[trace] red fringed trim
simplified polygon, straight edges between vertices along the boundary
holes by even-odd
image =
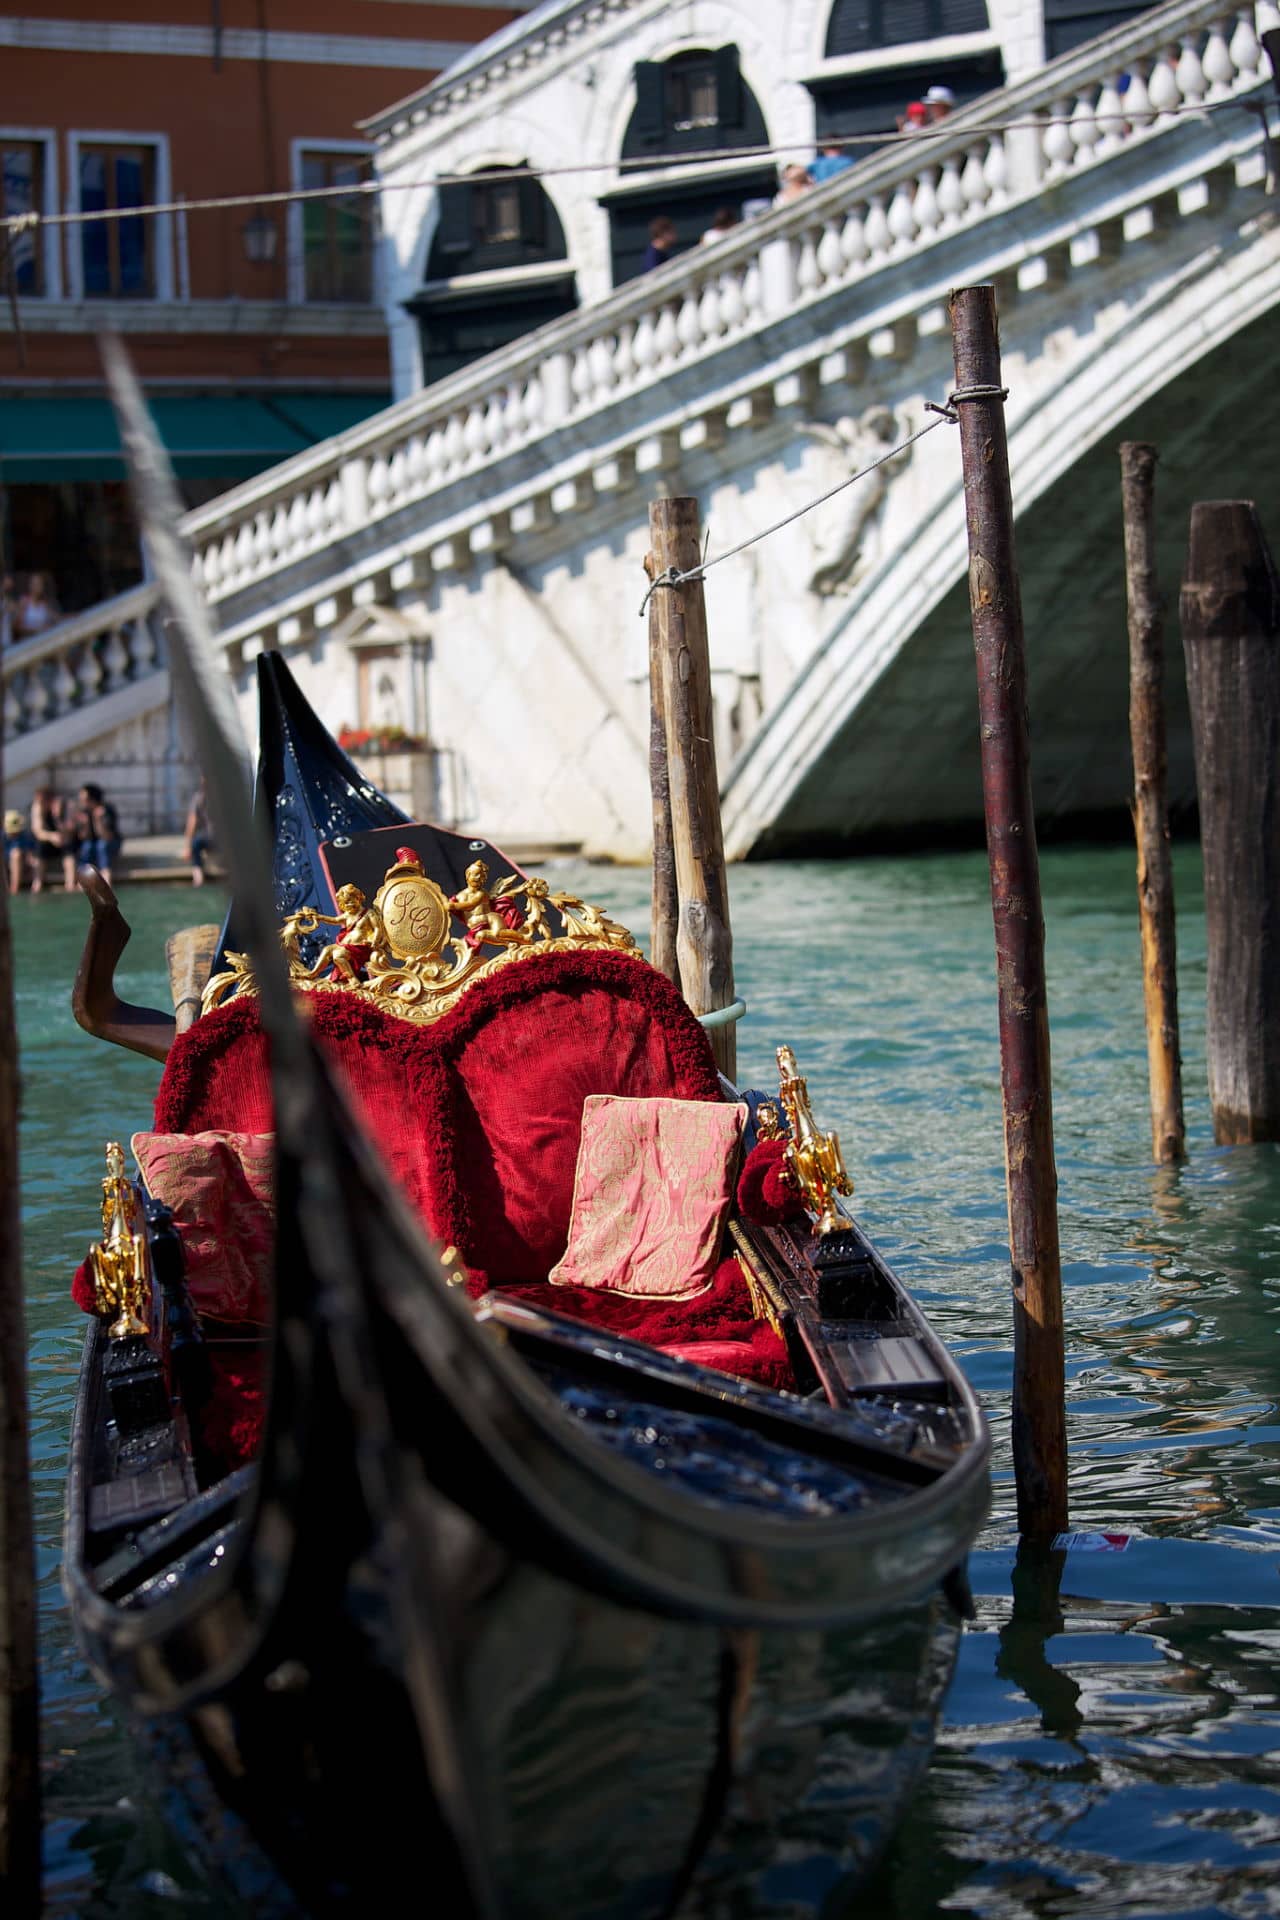
[[[76,1269],[71,1286],[71,1297],[75,1305],[86,1313],[93,1314],[97,1312],[95,1287],[89,1263],[86,1258]]]
[[[758,1142],[746,1159],[738,1181],[737,1196],[739,1211],[752,1224],[763,1226],[778,1226],[805,1213],[803,1203],[790,1184],[785,1168],[786,1140],[776,1139]]]

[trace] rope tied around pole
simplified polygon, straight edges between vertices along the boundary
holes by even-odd
[[[937,417],[867,465],[773,524],[710,559],[704,558],[697,567],[681,571],[672,565],[652,580],[638,611],[643,618],[653,595],[659,588],[677,588],[689,582],[703,579],[710,569],[789,525],[875,471],[944,423],[958,425],[959,419],[955,406],[973,400],[997,397],[1002,400],[1008,398],[1008,389],[995,386],[972,385],[951,390],[945,403],[925,402],[924,409]]]

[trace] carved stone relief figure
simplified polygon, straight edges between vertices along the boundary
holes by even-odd
[[[869,559],[874,524],[882,508],[891,476],[905,465],[913,451],[909,446],[835,496],[809,516],[815,550],[815,565],[807,587],[822,598],[850,591]],[[906,417],[900,422],[889,407],[876,403],[857,418],[846,416],[833,425],[817,422],[805,424],[800,431],[830,450],[831,486],[838,483],[837,464],[853,474],[879,457],[912,430]]]

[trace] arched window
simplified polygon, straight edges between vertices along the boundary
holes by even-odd
[[[988,31],[989,23],[985,0],[835,0],[829,21],[825,52],[828,57],[839,57],[946,36]]]
[[[554,207],[540,182],[520,169],[485,168],[473,179],[455,179],[441,185],[439,219],[427,269],[427,280],[447,279],[465,274],[564,259],[567,255],[563,229]]]
[[[763,144],[764,119],[752,94],[742,81],[736,44],[717,48],[682,51],[665,62],[638,62],[635,68],[636,106],[622,144],[622,159],[653,158],[655,164],[705,151]]]

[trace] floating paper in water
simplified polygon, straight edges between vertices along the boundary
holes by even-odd
[[[1052,1542],[1054,1549],[1082,1552],[1122,1552],[1128,1549],[1133,1536],[1127,1533],[1107,1532],[1071,1531],[1058,1534]]]

